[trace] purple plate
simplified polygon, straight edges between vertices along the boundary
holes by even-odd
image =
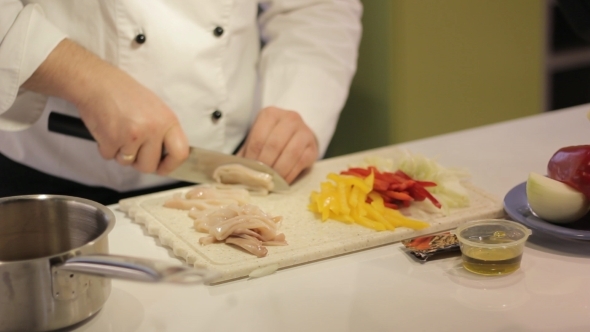
[[[504,208],[506,212],[512,219],[521,223],[535,231],[539,231],[563,238],[581,240],[590,240],[590,214],[588,214],[577,221],[566,224],[556,224],[550,223],[534,215],[529,208],[526,192],[526,181],[512,188],[507,194],[504,199]]]

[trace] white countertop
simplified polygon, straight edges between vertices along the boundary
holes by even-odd
[[[590,331],[590,242],[564,240],[535,232],[527,243],[520,270],[504,277],[482,277],[463,271],[459,256],[419,263],[406,254],[398,243],[285,269],[259,279],[243,279],[214,286],[182,286],[113,280],[111,295],[101,311],[75,331],[330,331]],[[590,122],[585,118],[590,106],[586,105],[406,143],[401,146],[430,157],[436,157],[442,165],[468,168],[472,172],[472,183],[502,199],[509,190],[526,179],[530,170],[544,174],[549,157],[560,148],[569,145],[590,144]],[[172,252],[146,233],[140,225],[132,222],[114,205],[118,224],[109,236],[110,253],[173,261],[177,261]]]

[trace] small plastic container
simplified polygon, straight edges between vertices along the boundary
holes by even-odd
[[[521,260],[525,244],[532,231],[519,223],[511,221],[499,219],[489,219],[469,222],[462,225],[453,231],[459,241],[462,254],[463,266],[467,271],[482,275],[502,275],[512,273],[520,268]]]

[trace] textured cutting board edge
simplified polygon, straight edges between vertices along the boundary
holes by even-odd
[[[472,220],[490,218],[501,218],[505,216],[502,204],[499,200],[482,190],[468,183],[464,183],[471,197],[477,197],[479,201],[484,200],[486,204],[453,210],[450,216],[441,219],[445,222],[434,220],[429,228],[419,231],[402,228],[397,228],[394,232],[389,231],[377,232],[355,225],[345,225],[336,221],[327,221],[333,229],[345,227],[351,238],[346,238],[344,243],[335,241],[331,241],[302,248],[291,252],[273,253],[273,250],[280,250],[285,248],[269,247],[269,254],[262,258],[256,258],[237,249],[231,254],[244,256],[244,260],[226,264],[218,264],[202,253],[200,248],[192,246],[167,225],[165,220],[159,220],[153,213],[146,210],[146,203],[148,208],[156,208],[151,205],[176,193],[185,191],[189,188],[181,188],[127,199],[120,201],[120,208],[135,222],[142,225],[150,235],[158,238],[162,245],[169,247],[178,258],[185,260],[188,264],[208,267],[221,273],[221,277],[215,283],[246,277],[254,270],[272,265],[276,265],[280,269],[299,265],[398,242],[413,237],[450,230],[465,222]],[[254,204],[263,205],[267,201],[272,200],[276,203],[282,200],[289,200],[295,197],[301,198],[301,194],[309,195],[311,189],[306,192],[302,190],[296,190],[290,195],[269,196],[262,198],[253,196]],[[302,210],[301,214],[310,218],[315,219],[310,211]],[[187,221],[191,223],[187,210],[174,212],[186,214]],[[284,231],[288,242],[291,243],[288,232]],[[195,232],[195,240],[203,234]],[[260,206],[264,210],[270,213],[266,207]],[[289,222],[287,218],[282,222]],[[321,223],[318,219],[314,222]]]

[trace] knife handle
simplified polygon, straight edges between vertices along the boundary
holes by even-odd
[[[71,116],[58,113],[52,111],[49,115],[48,122],[48,129],[49,131],[92,141],[96,141],[91,134],[81,119]],[[166,152],[163,146],[162,153],[162,158],[166,157]]]
[[[67,115],[62,114],[58,113],[52,111],[49,115],[48,120],[48,131],[66,135],[80,138],[88,140],[95,141],[95,140],[81,119]]]

